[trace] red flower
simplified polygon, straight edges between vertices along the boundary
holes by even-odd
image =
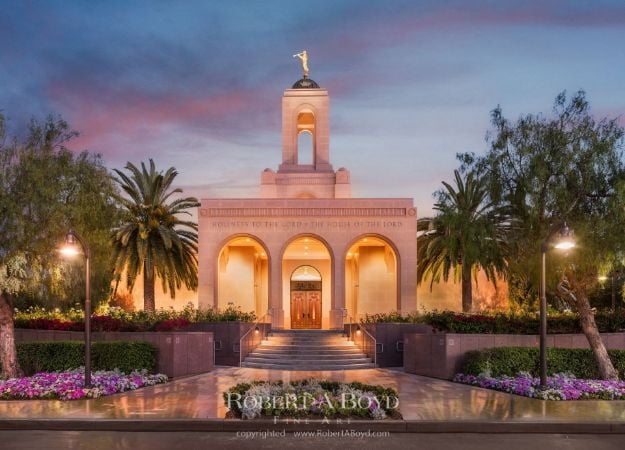
[[[160,322],[155,325],[155,331],[170,331],[179,330],[188,326],[191,323],[187,319],[181,318],[172,319],[166,320]]]

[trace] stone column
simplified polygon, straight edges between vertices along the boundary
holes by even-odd
[[[272,328],[284,328],[284,314],[282,294],[282,264],[280,250],[276,247],[275,249],[270,249],[271,253],[269,289],[269,311],[272,317]]]
[[[332,301],[330,313],[330,329],[343,329],[343,324],[344,316],[346,312],[345,303],[345,252],[335,252],[335,258],[332,279],[333,284]]]
[[[199,212],[199,236],[200,238],[198,248],[198,308],[202,309],[217,308],[216,279],[218,273],[217,260],[219,250],[216,245],[210,237],[210,220],[206,215],[206,211],[203,207]]]
[[[417,263],[416,252],[416,239],[412,238],[406,241],[402,246],[403,252],[401,256],[401,275],[399,288],[401,292],[400,313],[405,314],[414,313],[417,309],[417,301],[416,294],[417,284],[416,280],[417,276],[416,267]]]

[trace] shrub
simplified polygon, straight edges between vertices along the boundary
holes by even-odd
[[[13,325],[17,328],[50,330],[71,331],[80,331],[84,329],[84,326],[78,322],[53,318],[34,318],[30,319],[20,318],[16,318]]]
[[[155,325],[155,331],[173,331],[183,329],[191,323],[187,319],[181,318],[175,318],[177,319],[165,320]]]
[[[538,334],[540,321],[537,314],[494,313],[486,314],[467,314],[450,311],[433,311],[420,314],[402,315],[396,312],[363,316],[361,321],[365,323],[422,323],[432,326],[436,331],[458,333],[501,334]],[[548,321],[548,330],[549,334],[582,333],[578,315],[571,313],[549,314]],[[612,312],[606,311],[600,311],[595,314],[596,323],[601,333],[625,331],[625,311]]]
[[[539,349],[528,347],[501,347],[467,352],[464,361],[461,372],[468,375],[488,374],[493,377],[514,376],[521,372],[527,372],[537,377],[539,373]],[[590,379],[596,379],[600,378],[595,358],[591,350],[587,349],[547,348],[547,362],[548,374],[571,373],[579,378]],[[621,378],[625,376],[625,350],[608,350],[608,353]]]
[[[242,312],[240,308],[230,305],[222,310],[217,309],[197,310],[190,306],[181,311],[165,310],[159,310],[151,312],[144,311],[128,312],[118,307],[110,307],[92,315],[92,331],[163,331],[180,330],[191,323],[200,322],[228,322],[232,321],[253,322],[256,318],[255,314]],[[40,308],[30,308],[25,311],[16,311],[14,317],[15,328],[73,331],[84,331],[84,314],[75,308],[62,313],[58,310],[50,311]]]
[[[370,315],[366,313],[361,320],[362,323],[406,323],[419,322],[419,315],[403,315],[399,312],[395,311],[396,312],[384,313],[379,313]]]
[[[76,341],[60,341],[48,342],[43,341],[39,342],[25,342],[16,344],[19,363],[25,374],[29,375],[40,372],[51,372],[68,370],[84,366],[84,343]],[[134,341],[130,342],[122,341],[113,341],[111,342],[92,342],[92,370],[111,370],[118,369],[123,372],[129,373],[135,370],[145,369],[152,373],[155,369],[156,365],[157,348],[146,342]]]

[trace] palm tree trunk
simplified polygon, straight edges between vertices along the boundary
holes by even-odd
[[[14,337],[13,307],[9,295],[4,293],[0,292],[0,362],[2,366],[1,378],[15,378],[20,376],[21,372],[18,361]]]
[[[578,291],[576,294],[578,311],[580,316],[580,320],[583,331],[595,356],[598,366],[601,378],[605,380],[616,380],[619,376],[618,372],[611,361],[601,337],[594,318],[594,314],[590,306],[588,298],[585,292]]]
[[[472,286],[471,273],[470,268],[467,268],[463,263],[462,268],[462,281],[461,285],[462,299],[462,308],[463,312],[467,313],[472,311]]]
[[[148,271],[144,265],[143,276],[144,274],[144,310],[152,312],[155,311],[155,283],[154,270]],[[149,275],[148,272],[152,272]]]

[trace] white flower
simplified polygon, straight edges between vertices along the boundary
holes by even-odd
[[[384,419],[387,417],[385,410],[381,408],[376,408],[371,411],[372,418],[375,420],[379,420]]]

